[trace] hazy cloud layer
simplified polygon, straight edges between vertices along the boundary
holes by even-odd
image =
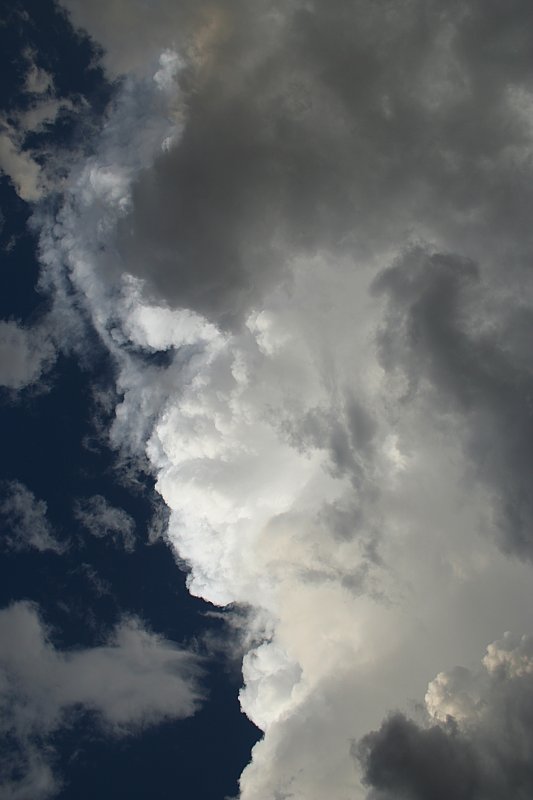
[[[359,2],[155,3],[92,3],[64,0],[77,24],[86,25],[107,49],[106,63],[113,74],[127,72],[92,155],[71,170],[62,208],[53,220],[40,211],[43,276],[67,325],[74,297],[116,360],[119,403],[110,436],[115,445],[148,455],[170,514],[167,538],[189,570],[190,591],[218,604],[241,603],[249,609],[241,707],[266,732],[241,779],[242,800],[290,796],[307,800],[362,796],[349,744],[377,726],[387,711],[415,698],[444,664],[469,662],[502,630],[530,627],[531,483],[531,236],[533,113],[530,3]],[[425,753],[449,753],[458,771],[471,762],[478,750],[464,730],[426,729],[397,716],[385,725],[404,734],[423,775]],[[402,790],[418,798],[426,785],[408,776]]]
[[[123,736],[166,719],[184,718],[194,714],[202,697],[198,682],[200,675],[198,661],[191,653],[145,629],[139,620],[131,618],[120,623],[106,643],[92,648],[63,652],[54,646],[36,608],[29,603],[18,602],[0,611],[0,690],[1,730],[9,746],[1,796],[46,798],[57,790],[60,781],[52,773],[53,757],[51,734],[60,728],[72,724],[81,712],[90,712],[109,735]]]

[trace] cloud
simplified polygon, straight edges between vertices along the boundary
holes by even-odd
[[[532,637],[525,636],[519,638],[506,634],[504,639],[491,644],[483,661],[484,670],[476,674],[464,668],[456,668],[448,673],[441,673],[430,684],[425,698],[428,712],[438,724],[428,720],[424,726],[398,713],[389,717],[376,732],[367,735],[355,750],[363,766],[366,784],[372,788],[369,797],[383,800],[400,797],[410,800],[434,800],[451,797],[472,800],[500,800],[511,797],[519,799],[529,797],[533,789],[533,771],[530,764],[533,751]]]
[[[199,687],[200,668],[195,656],[177,645],[145,629],[138,619],[126,618],[116,628],[106,643],[95,647],[64,652],[54,646],[35,606],[25,602],[18,602],[0,611],[0,639],[2,643],[0,662],[0,699],[2,733],[12,745],[9,764],[13,774],[5,786],[6,797],[23,797],[26,790],[33,797],[49,797],[57,790],[58,780],[52,774],[53,752],[47,752],[49,740],[54,731],[72,724],[81,711],[92,713],[96,722],[110,735],[121,736],[128,735],[165,720],[185,718],[194,714],[204,694]]]
[[[0,785],[3,797],[7,800],[22,800],[30,796],[36,800],[44,800],[58,793],[62,787],[61,780],[53,772],[50,766],[35,749],[29,746],[25,746],[16,752],[9,752],[9,755],[1,760],[4,778]]]
[[[415,2],[404,4],[401,15],[389,13],[388,4],[360,2],[331,10],[325,3],[289,4],[282,12],[263,2],[253,14],[241,2],[215,7],[210,14],[215,20],[209,61],[197,63],[193,43],[209,25],[209,11],[159,1],[151,14],[139,3],[127,8],[118,1],[99,10],[71,1],[72,13],[105,38],[109,59],[127,49],[133,58],[153,64],[153,34],[179,49],[185,67],[178,78],[188,117],[182,136],[139,175],[132,192],[132,208],[119,227],[119,246],[125,269],[149,281],[150,287],[164,302],[192,308],[230,326],[275,283],[290,279],[286,266],[296,252],[307,254],[326,249],[350,254],[357,259],[379,256],[412,234],[450,240],[469,256],[489,256],[525,246],[531,239],[522,210],[531,200],[529,183],[518,178],[517,171],[527,170],[531,127],[531,99],[525,88],[531,68],[516,20],[528,10],[518,2],[503,15],[470,2],[468,13]],[[498,58],[509,58],[512,80],[506,83],[481,54],[493,38],[517,43],[512,53],[503,46]],[[114,17],[128,20],[128,35],[144,38],[144,44],[123,37],[124,26],[109,24]],[[482,41],[476,41],[476,19],[482,31]]]
[[[103,59],[110,76],[114,78],[126,74],[146,74],[148,64],[157,59],[162,51],[185,42],[193,35],[193,41],[188,43],[196,58],[206,58],[213,39],[224,25],[226,11],[223,5],[201,1],[185,0],[177,4],[162,0],[157,0],[150,8],[140,0],[129,2],[118,0],[112,3],[106,3],[101,0],[88,4],[82,0],[62,0],[61,4],[68,12],[74,25],[87,31],[104,50]],[[232,1],[226,4],[229,12],[246,11],[246,3]]]
[[[416,394],[428,394],[428,404],[445,414],[454,413],[465,420],[465,448],[478,474],[492,489],[500,531],[500,541],[503,549],[531,558],[533,510],[529,488],[533,471],[529,444],[533,435],[533,418],[531,404],[533,393],[533,367],[526,344],[532,329],[533,318],[531,305],[513,295],[500,301],[497,310],[490,315],[490,324],[479,316],[491,302],[492,289],[482,285],[479,270],[474,264],[459,257],[417,249],[400,257],[397,263],[379,276],[374,288],[389,299],[388,317],[380,336],[381,359],[385,368],[403,371],[409,384],[409,398],[412,403]]]
[[[41,95],[53,87],[53,78],[47,71],[39,67],[35,63],[31,63],[27,74],[25,88],[28,93]]]
[[[168,528],[169,511],[167,506],[162,501],[159,495],[154,494],[152,509],[152,515],[148,525],[147,535],[147,539],[150,544],[152,544],[163,538]]]
[[[56,354],[54,346],[45,324],[27,328],[12,320],[0,320],[0,384],[10,389],[17,390],[39,381],[45,372],[54,363]]]
[[[525,209],[531,207],[532,110],[528,4],[409,2],[300,3],[220,4],[88,4],[68,0],[75,21],[88,27],[107,48],[106,63],[113,74],[129,70],[91,155],[71,170],[59,213],[39,216],[44,279],[68,309],[67,283],[116,362],[118,403],[110,434],[116,447],[148,457],[170,515],[166,537],[187,569],[190,592],[218,605],[240,604],[248,609],[241,707],[265,732],[240,780],[242,800],[292,796],[314,800],[361,795],[349,742],[379,724],[387,710],[420,693],[443,663],[468,663],[502,628],[526,628],[533,591],[529,564],[504,554],[530,556],[530,421],[531,225]],[[411,751],[449,753],[459,772],[465,760],[443,727],[430,734],[397,717]],[[462,713],[471,714],[470,695],[463,691]],[[415,780],[404,791],[423,791]]]
[[[58,553],[62,553],[66,545],[56,539],[47,516],[47,505],[45,501],[37,499],[33,493],[23,484],[18,481],[8,481],[3,484],[4,497],[0,504],[0,517],[3,521],[4,532],[3,545],[8,549],[16,551],[35,549],[41,552],[49,550]]]
[[[53,188],[57,186],[58,180],[54,172],[54,164],[49,149],[38,146],[30,147],[26,143],[29,135],[41,133],[53,125],[60,114],[75,112],[76,106],[71,99],[57,97],[52,76],[35,63],[35,53],[28,48],[23,54],[27,67],[26,78],[23,89],[18,101],[19,108],[11,109],[9,113],[0,114],[0,169],[10,180],[19,196],[25,201],[34,203],[40,200]]]
[[[84,528],[93,536],[99,538],[110,537],[116,545],[122,545],[127,552],[132,552],[135,547],[135,524],[133,519],[126,511],[111,505],[102,495],[96,495],[91,497],[77,500],[74,507],[74,515]]]
[[[0,168],[11,180],[18,195],[23,199],[29,202],[37,201],[42,195],[44,190],[40,167],[30,154],[21,150],[18,145],[13,130],[4,125],[0,137]]]

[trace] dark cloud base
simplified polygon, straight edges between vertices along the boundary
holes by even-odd
[[[180,77],[187,118],[182,138],[139,178],[133,192],[133,209],[121,226],[119,245],[126,269],[148,280],[157,295],[171,305],[195,308],[223,324],[234,324],[268,289],[284,278],[284,262],[297,252],[310,254],[319,249],[362,256],[384,242],[408,236],[413,220],[461,240],[468,252],[476,236],[510,251],[531,246],[531,234],[526,209],[532,204],[531,184],[506,155],[528,143],[528,121],[509,113],[510,89],[520,91],[529,85],[533,71],[532,49],[524,32],[533,20],[530,5],[519,0],[508,4],[470,2],[459,4],[404,2],[394,7],[384,0],[376,2],[288,4],[276,15],[267,13],[268,4],[260,3],[255,13],[235,2],[221,7],[223,23],[209,50],[207,65],[185,68]]]
[[[533,473],[533,357],[528,343],[533,335],[533,312],[529,306],[522,306],[516,297],[498,309],[498,318],[493,318],[485,330],[477,331],[474,317],[490,297],[490,290],[481,284],[481,272],[475,264],[456,255],[433,253],[419,247],[400,257],[395,265],[381,274],[374,283],[374,292],[386,296],[388,303],[386,321],[379,336],[381,362],[387,371],[399,370],[407,377],[409,387],[405,401],[412,402],[421,394],[436,411],[455,414],[464,428],[464,444],[478,477],[487,482],[494,494],[501,547],[508,552],[531,559],[533,555],[533,499],[530,489]]]
[[[527,800],[533,793],[533,769],[531,761],[533,733],[533,718],[531,712],[531,685],[527,685],[521,698],[522,708],[514,701],[504,709],[510,717],[494,720],[495,727],[487,732],[475,730],[465,734],[459,732],[452,717],[446,725],[423,728],[401,714],[393,715],[383,723],[379,731],[368,734],[353,751],[362,765],[364,781],[371,788],[367,800],[487,800]]]

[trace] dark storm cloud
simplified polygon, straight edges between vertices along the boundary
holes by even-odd
[[[357,753],[363,764],[366,783],[375,789],[369,795],[376,800],[451,800],[475,800],[489,797],[480,791],[480,764],[470,743],[464,741],[451,723],[448,729],[435,726],[425,730],[399,713],[385,721],[379,731],[371,733],[362,742]]]
[[[362,767],[365,784],[370,788],[369,799],[376,800],[506,800],[525,800],[533,795],[533,687],[529,655],[516,670],[523,654],[509,670],[501,663],[494,669],[490,662],[490,651],[497,652],[498,644],[494,643],[484,661],[489,673],[476,676],[480,682],[478,702],[472,705],[470,716],[458,722],[450,715],[440,724],[423,726],[398,713],[387,718],[378,730],[366,735],[353,750]],[[442,673],[436,682],[452,676],[453,672],[448,675]],[[511,665],[516,656],[507,650]],[[529,640],[523,637],[521,648]]]
[[[479,271],[473,263],[452,255],[432,254],[416,248],[402,257],[377,279],[374,288],[388,297],[388,317],[379,339],[382,362],[387,370],[399,369],[407,376],[410,386],[407,399],[432,386],[430,402],[441,412],[454,412],[462,423],[466,421],[465,446],[479,476],[488,483],[494,495],[503,548],[531,558],[533,554],[533,501],[530,488],[533,474],[533,358],[527,344],[533,333],[533,316],[529,307],[521,308],[520,299],[513,296],[507,306],[502,302],[497,317],[479,322],[473,315],[483,313],[483,289],[480,285]]]
[[[187,111],[183,138],[144,173],[134,189],[133,210],[122,226],[121,244],[127,269],[149,280],[156,292],[172,305],[189,306],[229,323],[260,298],[263,290],[282,277],[287,253],[323,248],[362,254],[373,244],[408,235],[414,220],[462,236],[467,247],[473,233],[482,230],[490,237],[495,224],[502,244],[521,236],[519,248],[531,243],[527,214],[532,198],[529,166],[521,164],[521,151],[529,137],[526,102],[520,95],[532,77],[533,56],[526,30],[532,11],[526,3],[490,4],[381,3],[291,4],[268,15],[263,3],[260,14],[228,4],[201,65],[187,67],[180,76]]]

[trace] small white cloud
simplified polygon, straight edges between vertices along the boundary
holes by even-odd
[[[18,195],[25,201],[34,202],[42,197],[44,189],[43,180],[40,167],[28,151],[22,151],[15,138],[4,130],[0,135],[0,169],[12,182]]]
[[[489,645],[483,663],[488,672],[493,675],[500,675],[515,678],[533,674],[533,636],[524,635],[520,637],[514,636],[509,632],[505,632],[503,639],[494,642]]]
[[[0,320],[0,384],[8,388],[18,390],[38,381],[55,360],[55,349],[45,329],[41,326],[33,328],[24,328],[15,321]]]
[[[33,51],[27,49],[24,54],[28,62],[28,69],[24,88],[25,104],[24,110],[12,110],[9,115],[0,115],[0,169],[11,181],[18,195],[27,202],[36,202],[42,198],[53,184],[52,171],[46,163],[41,164],[37,156],[38,152],[26,146],[25,141],[28,134],[42,131],[46,126],[54,123],[59,113],[64,110],[73,111],[75,107],[70,99],[56,97],[52,76],[46,71],[35,64]]]
[[[47,517],[47,505],[45,501],[37,499],[33,493],[23,484],[17,480],[6,483],[7,494],[0,504],[0,517],[3,521],[5,530],[4,545],[9,549],[17,551],[35,549],[41,552],[49,550],[59,553],[63,552],[66,547],[53,536],[52,529]]]
[[[28,92],[34,94],[43,94],[53,87],[53,79],[49,73],[33,64],[28,72],[26,80],[25,89]]]
[[[24,55],[28,64],[28,70],[26,76],[24,91],[31,94],[43,94],[53,89],[53,78],[47,71],[40,67],[35,62],[35,52],[29,48],[25,50]]]
[[[184,309],[175,310],[143,303],[139,282],[129,276],[124,280],[124,291],[126,310],[124,328],[131,341],[145,348],[156,350],[166,350],[173,347],[181,347],[186,345],[195,344],[199,341],[214,342],[221,336],[216,328],[194,312]]]
[[[25,133],[32,132],[37,132],[41,130],[47,125],[52,124],[56,119],[61,110],[66,109],[73,110],[74,106],[69,100],[60,100],[53,98],[47,98],[41,100],[23,112],[20,112],[17,117],[18,121],[19,129]]]
[[[482,689],[480,678],[464,667],[458,666],[447,672],[440,672],[429,685],[425,697],[426,708],[433,719],[445,722],[449,716],[460,722],[473,718],[476,714],[481,701]]]
[[[48,765],[47,739],[55,731],[69,724],[69,713],[80,708],[93,712],[106,731],[116,736],[123,736],[164,720],[185,718],[194,714],[202,697],[198,682],[200,672],[197,658],[174,643],[146,630],[138,619],[128,618],[122,621],[105,644],[92,648],[63,652],[53,645],[35,607],[28,602],[18,602],[0,611],[0,732],[16,744],[18,768],[0,788],[0,796],[11,798],[43,798],[51,796],[58,786]]]

